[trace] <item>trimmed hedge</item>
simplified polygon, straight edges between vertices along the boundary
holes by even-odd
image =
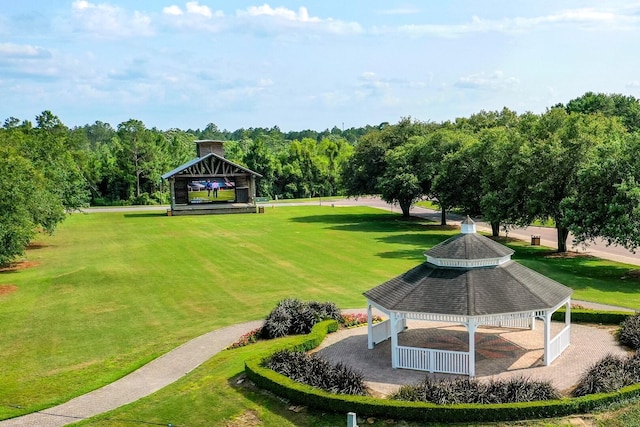
[[[262,366],[263,357],[257,357],[245,361],[245,372],[248,378],[258,386],[287,399],[296,404],[323,411],[339,413],[355,412],[363,416],[372,417],[382,417],[409,421],[451,423],[476,422],[498,422],[557,417],[590,412],[606,407],[614,403],[630,400],[640,397],[640,384],[635,384],[610,393],[594,394],[576,398],[564,398],[556,400],[502,404],[468,404],[440,405],[418,402],[407,402],[369,397],[332,394],[295,381]],[[331,320],[316,324],[309,335],[303,336],[298,344],[288,346],[290,350],[307,351],[318,346],[323,340],[327,333],[337,331],[338,323]]]
[[[635,312],[615,311],[598,311],[586,309],[579,309],[571,308],[571,323],[578,323],[605,324],[615,325],[619,325],[630,316],[634,316]],[[565,309],[561,308],[551,315],[553,321],[565,321]]]

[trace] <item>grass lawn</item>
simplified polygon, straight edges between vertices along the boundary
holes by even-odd
[[[136,212],[73,214],[52,237],[43,237],[27,255],[31,268],[0,273],[0,288],[14,290],[0,296],[0,342],[4,343],[0,358],[0,420],[47,407],[109,383],[191,338],[220,327],[252,319],[264,318],[278,300],[287,297],[336,302],[341,308],[364,307],[362,292],[424,261],[423,251],[459,231],[416,220],[402,221],[399,215],[364,207],[305,206],[301,207],[267,207],[264,214],[166,217],[162,213]],[[183,425],[219,425],[237,417],[257,417],[267,425],[337,425],[344,424],[344,417],[324,418],[319,414],[294,414],[278,400],[246,387],[236,387],[233,378],[241,372],[245,354],[266,350],[273,342],[221,353],[177,383],[145,399],[114,412],[110,417]],[[620,279],[635,267],[588,258],[559,258],[548,254],[545,249],[515,242],[517,260],[577,290],[573,297],[640,309],[640,295],[637,278]],[[120,425],[112,419],[101,425]]]
[[[28,261],[38,264],[30,268],[0,274],[0,285],[18,290],[0,297],[1,353],[0,419],[47,407],[108,383],[195,336],[226,325],[265,317],[277,301],[286,297],[333,301],[343,308],[365,306],[363,291],[415,265],[423,259],[422,251],[445,238],[452,232],[426,227],[424,222],[400,220],[399,216],[364,207],[313,207],[266,208],[264,214],[166,217],[161,213],[138,212],[75,214],[65,221],[53,237],[43,237],[36,249],[28,251]]]

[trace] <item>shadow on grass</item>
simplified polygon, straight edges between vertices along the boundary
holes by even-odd
[[[142,212],[138,213],[125,213],[124,216],[126,218],[141,218],[162,217],[167,217],[166,212]]]
[[[378,254],[381,258],[394,259],[407,259],[424,260],[424,251],[452,236],[458,230],[458,226],[442,226],[423,218],[416,217],[402,218],[396,214],[384,213],[368,213],[364,214],[339,214],[315,215],[291,218],[290,221],[300,223],[325,223],[329,229],[334,230],[352,232],[362,232],[395,233],[376,239],[380,242],[397,245],[412,246],[417,249],[407,249],[383,252]]]
[[[576,290],[593,290],[601,292],[614,292],[639,295],[640,287],[640,278],[637,273],[638,267],[598,258],[590,255],[573,252],[562,253],[542,247],[533,247],[522,244],[509,244],[508,246],[516,251],[512,258],[516,261],[551,278]]]
[[[422,218],[414,217],[404,218],[396,214],[384,213],[368,213],[366,214],[338,214],[316,215],[304,216],[291,218],[290,221],[300,223],[321,223],[325,224],[332,229],[339,230],[365,232],[415,231],[423,231],[427,225],[432,227],[433,223]]]

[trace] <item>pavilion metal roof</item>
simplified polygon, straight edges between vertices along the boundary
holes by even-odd
[[[204,156],[196,158],[179,166],[176,168],[166,173],[161,176],[162,179],[167,179],[173,176],[178,174],[183,171],[200,162],[204,161],[209,158],[212,157],[229,164],[245,172],[253,175],[257,177],[262,177],[262,175],[245,167],[231,161],[217,154],[213,153],[209,153]]]

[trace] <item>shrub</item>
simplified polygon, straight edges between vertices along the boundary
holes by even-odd
[[[493,404],[527,402],[558,399],[561,393],[548,382],[531,380],[527,378],[520,377],[504,380],[499,380],[483,383],[476,379],[468,378],[458,378],[451,380],[437,380],[428,377],[416,385],[404,385],[395,393],[389,396],[389,399],[419,402],[429,402],[442,405],[447,404],[461,404],[468,403]]]
[[[336,304],[332,302],[325,302],[323,303],[315,301],[312,301],[308,303],[311,309],[315,311],[320,319],[332,319],[340,322],[342,317],[342,313]]]
[[[249,344],[257,342],[260,339],[262,331],[262,327],[259,327],[243,335],[235,342],[226,348],[228,349],[232,349],[245,346]]]
[[[484,394],[485,400],[477,403],[510,403],[540,401],[558,399],[561,397],[560,392],[547,381],[539,381],[521,377],[517,377],[499,381],[493,381],[487,384]]]
[[[619,339],[620,343],[629,347],[635,350],[640,349],[640,314],[635,314],[627,318],[621,323],[621,327],[619,331]]]
[[[362,375],[342,364],[333,365],[317,355],[308,355],[302,352],[287,350],[282,350],[275,353],[264,361],[264,366],[293,380],[333,393],[341,394],[366,395],[366,389]]]
[[[292,318],[290,311],[284,305],[277,305],[271,312],[266,319],[263,328],[265,338],[278,338],[288,335],[291,328]]]
[[[341,313],[337,306],[333,303],[328,302],[324,303],[316,302],[302,302],[301,300],[293,298],[289,298],[280,301],[267,317],[263,328],[264,338],[276,338],[288,335],[296,335],[309,333],[315,324],[326,319],[341,320]]]
[[[585,371],[580,378],[576,387],[573,392],[573,396],[583,396],[589,394],[612,392],[635,382],[631,377],[625,368],[626,362],[624,358],[610,354],[597,362]]]

